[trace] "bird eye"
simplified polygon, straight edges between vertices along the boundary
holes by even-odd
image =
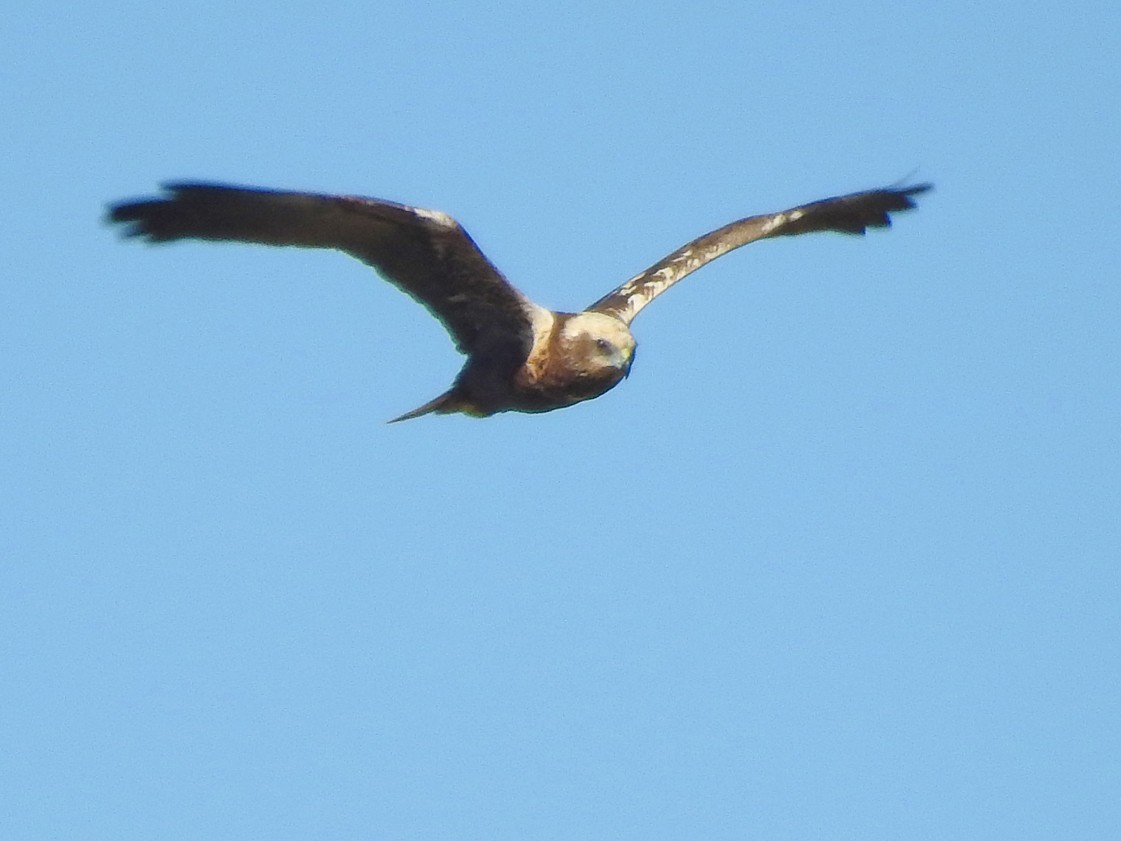
[[[606,339],[602,338],[598,338],[596,341],[596,345],[598,349],[606,353],[611,352],[613,348],[610,342]]]

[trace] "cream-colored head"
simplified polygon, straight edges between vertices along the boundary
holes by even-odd
[[[628,327],[617,318],[597,312],[582,312],[571,316],[562,324],[559,339],[564,355],[570,364],[583,376],[604,377],[614,374],[617,380],[628,374],[633,359],[636,342]]]

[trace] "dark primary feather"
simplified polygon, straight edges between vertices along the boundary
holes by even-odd
[[[445,324],[463,353],[527,354],[532,340],[529,312],[533,305],[508,283],[459,224],[446,215],[385,201],[349,196],[333,196],[198,183],[164,184],[167,196],[120,203],[110,208],[110,220],[127,224],[126,235],[143,237],[153,242],[196,239],[338,249],[364,261],[427,308]]]
[[[642,308],[675,283],[707,263],[734,249],[760,239],[824,231],[863,235],[867,228],[890,227],[890,212],[910,210],[916,206],[912,197],[932,189],[929,183],[899,189],[889,188],[866,191],[821,200],[780,212],[749,217],[731,223],[691,241],[626,282],[593,304],[589,309],[613,315],[629,324]]]
[[[860,192],[813,202],[786,212],[788,217],[795,211],[801,211],[805,214],[797,220],[791,219],[780,225],[771,236],[784,235],[794,235],[816,231],[833,231],[864,236],[867,228],[891,227],[890,212],[899,212],[914,209],[916,205],[912,197],[933,189],[931,184],[920,184],[914,186],[898,189],[889,188]]]

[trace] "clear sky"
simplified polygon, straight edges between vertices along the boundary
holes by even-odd
[[[32,839],[606,839],[972,839],[1106,839],[1121,827],[1121,264],[1116,218],[1121,148],[1121,15],[1116,4],[837,3],[285,4],[247,3],[18,4],[4,13],[0,321],[0,839]],[[339,255],[227,245],[123,243],[102,221],[105,202],[145,194],[176,177],[371,195],[453,213],[519,288],[554,309],[579,309],[690,238],[741,216],[904,179],[937,183],[918,210],[864,239],[827,235],[753,245],[716,261],[655,302],[634,324],[640,347],[632,377],[604,398],[552,414],[383,422],[437,395],[461,364],[438,322],[359,263]]]

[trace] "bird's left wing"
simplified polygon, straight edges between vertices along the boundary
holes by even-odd
[[[868,227],[889,227],[891,223],[889,212],[915,208],[912,197],[932,189],[929,183],[898,189],[878,189],[829,198],[780,212],[748,217],[729,224],[692,241],[626,282],[587,309],[608,314],[629,324],[640,311],[656,297],[684,277],[729,251],[760,239],[822,231],[833,231],[850,234],[863,235]]]
[[[159,242],[190,238],[210,240],[339,249],[365,262],[428,309],[445,325],[463,353],[492,352],[496,346],[530,349],[533,312],[539,308],[514,288],[485,256],[462,227],[447,214],[369,198],[324,195],[199,183],[165,184],[166,196],[119,203],[109,208],[111,221],[129,224],[125,234]]]

